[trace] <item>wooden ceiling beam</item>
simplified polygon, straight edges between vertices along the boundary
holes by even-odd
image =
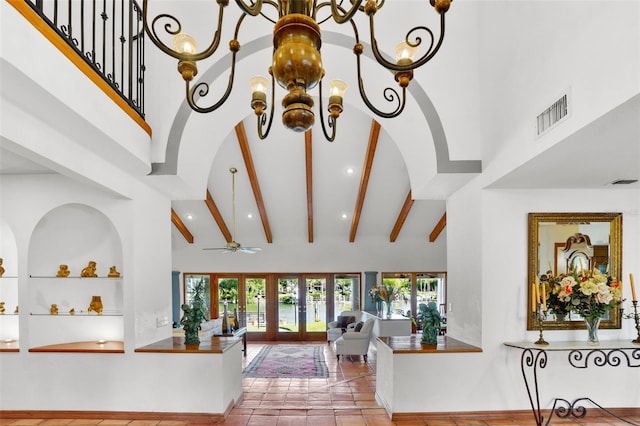
[[[398,216],[395,224],[390,235],[390,242],[395,242],[404,223],[410,211],[414,201],[412,198],[412,193],[410,189]]]
[[[188,243],[193,244],[194,240],[193,236],[174,209],[172,207],[171,212],[171,221],[176,227],[186,240]]]
[[[205,203],[218,226],[226,241],[228,243],[232,242],[233,237],[230,232],[223,218],[208,189],[207,188]]]
[[[445,212],[430,234],[429,237],[429,242],[433,242],[437,239],[440,234],[444,229],[446,225],[446,212]]]
[[[305,153],[306,175],[307,205],[308,242],[312,243],[314,239],[313,227],[313,187],[312,164],[312,130],[305,131]]]
[[[380,131],[380,124],[373,119],[370,132],[367,150],[361,175],[360,185],[352,220],[349,242],[354,242],[362,210],[372,166],[376,149]]]
[[[239,122],[235,127],[235,131],[247,171],[254,196],[261,219],[266,239],[268,243],[272,243],[272,236],[268,219],[258,180],[253,161],[245,130],[242,122]]]

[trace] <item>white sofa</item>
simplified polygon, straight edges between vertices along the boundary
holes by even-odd
[[[359,331],[356,332],[357,328],[348,330],[335,341],[337,359],[339,360],[341,355],[354,355],[363,356],[365,362],[367,362],[367,354],[369,349],[369,345],[371,337],[376,320],[375,318],[368,318],[364,323]]]

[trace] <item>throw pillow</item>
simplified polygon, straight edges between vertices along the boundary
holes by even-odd
[[[347,325],[356,321],[354,316],[338,316],[338,326],[343,329],[346,329]]]
[[[360,332],[364,324],[365,323],[361,321],[357,323],[354,330],[356,332]]]

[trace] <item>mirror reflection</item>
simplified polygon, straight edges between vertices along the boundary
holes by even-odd
[[[529,237],[528,306],[532,305],[534,297],[531,293],[531,284],[543,274],[557,276],[572,271],[581,272],[595,269],[616,279],[621,279],[621,249],[622,215],[618,213],[529,213]],[[545,329],[565,329],[584,328],[584,322],[581,316],[575,312],[559,315],[549,312],[545,321]],[[614,308],[603,319],[599,328],[621,328],[619,308]],[[527,323],[527,329],[532,330],[538,328],[530,314]]]

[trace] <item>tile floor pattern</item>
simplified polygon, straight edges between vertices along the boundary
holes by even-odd
[[[455,413],[447,419],[438,420],[414,418],[395,422],[389,419],[385,410],[377,405],[375,398],[375,351],[370,351],[367,365],[358,357],[337,360],[332,346],[324,345],[329,377],[321,379],[271,379],[249,378],[243,379],[244,394],[222,425],[263,426],[314,426],[473,426],[516,425],[523,426],[536,425],[531,414],[520,418],[505,418],[490,420],[462,418],[456,418]],[[65,425],[82,426],[201,426],[191,423],[154,420],[66,419],[0,419],[0,426],[61,426]],[[553,424],[595,426],[630,425],[610,417],[595,417],[589,414],[588,419],[554,419]],[[249,343],[243,367],[259,352],[264,343]],[[640,416],[629,420],[640,425]]]

